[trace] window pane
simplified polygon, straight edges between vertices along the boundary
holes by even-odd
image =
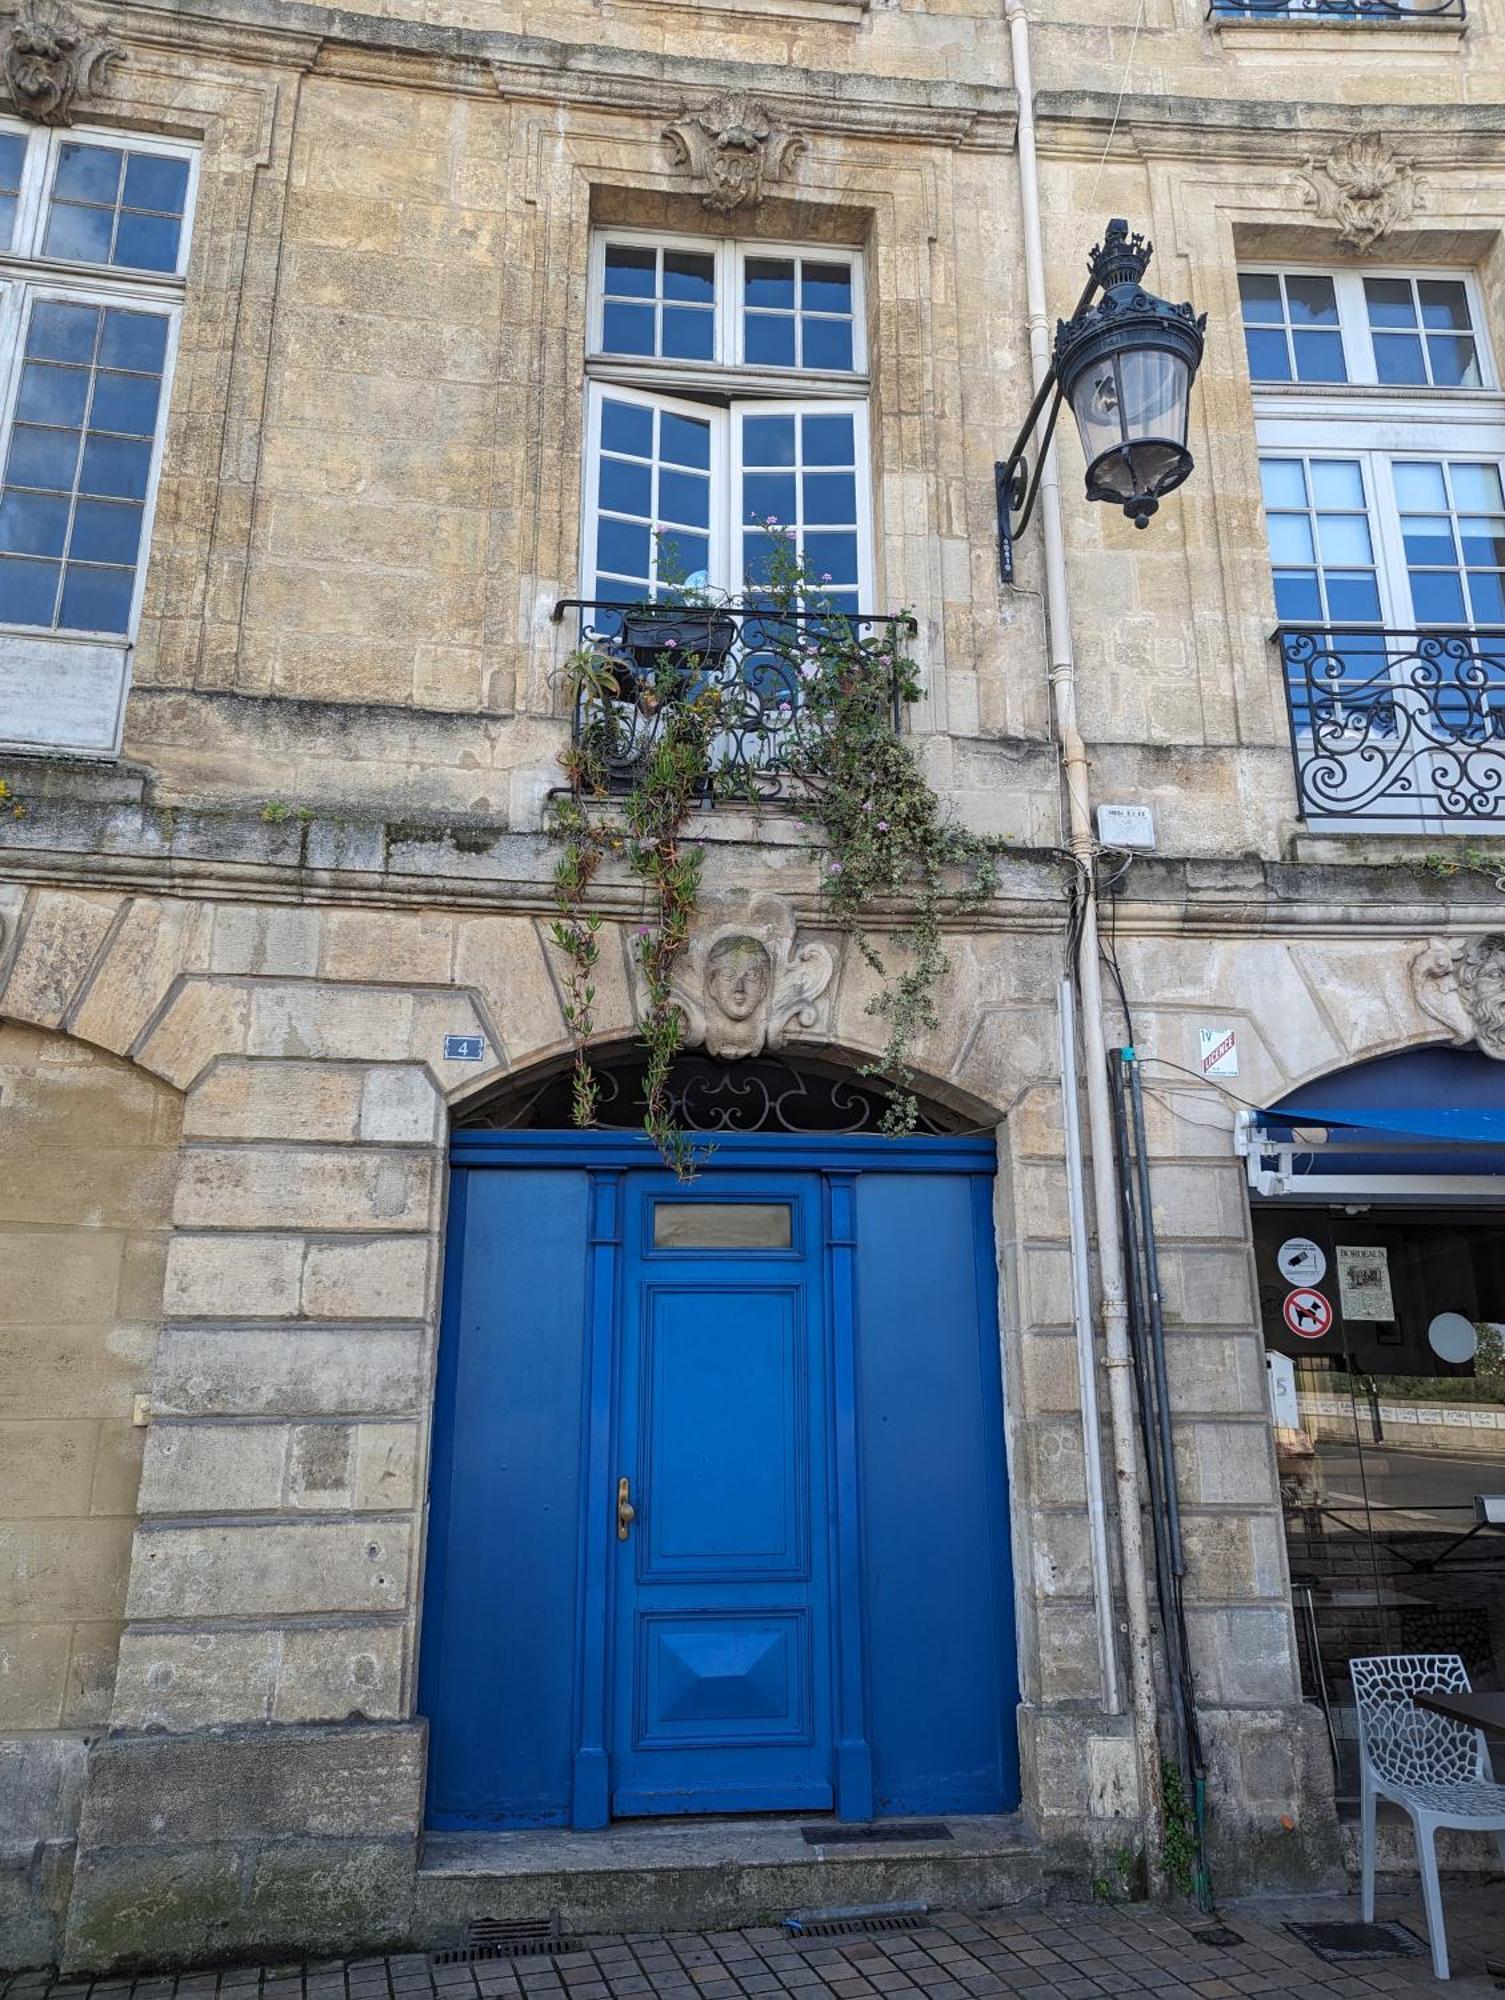
[[[597,562],[599,567],[619,575],[647,578],[649,574],[650,534],[647,524],[632,523],[606,517],[599,522],[597,544]]]
[[[852,305],[850,265],[807,262],[802,264],[801,283],[801,300],[804,311],[850,314]]]
[[[1475,571],[1468,572],[1468,585],[1473,621],[1479,625],[1505,625],[1505,578],[1496,570]]]
[[[1439,335],[1429,338],[1428,345],[1434,383],[1439,386],[1480,387],[1482,381],[1474,340],[1466,336]]]
[[[745,265],[744,303],[748,306],[781,308],[792,313],[795,303],[794,265],[792,260],[747,258]]]
[[[53,619],[60,569],[59,564],[0,558],[0,621],[17,624],[50,626]]]
[[[1413,327],[1417,323],[1411,281],[1400,278],[1365,278],[1364,285],[1370,322],[1373,328]]]
[[[808,466],[826,466],[849,467],[855,464],[853,417],[849,415],[807,416],[803,421],[803,461]]]
[[[1407,563],[1418,565],[1453,565],[1457,559],[1451,524],[1447,517],[1435,517],[1402,515],[1401,525]]]
[[[143,512],[139,505],[82,500],[78,504],[75,516],[71,555],[88,561],[133,565],[139,550]]]
[[[1397,501],[1402,510],[1417,512],[1445,512],[1448,506],[1447,494],[1440,462],[1394,461],[1392,468]]]
[[[1466,517],[1459,520],[1458,527],[1463,559],[1466,564],[1476,566],[1505,566],[1505,518],[1497,517]]]
[[[1410,575],[1413,614],[1418,625],[1442,624],[1463,624],[1467,621],[1460,578],[1455,573],[1440,571],[1413,571]]]
[[[709,306],[714,303],[714,259],[710,254],[665,250],[663,262],[663,295],[665,299]]]
[[[1372,562],[1373,556],[1368,521],[1363,515],[1318,515],[1318,537],[1322,563],[1328,564],[1364,565]]]
[[[113,210],[85,208],[55,203],[50,213],[44,244],[44,254],[49,257],[96,263],[108,262],[114,219]]]
[[[1338,326],[1339,318],[1334,285],[1330,276],[1288,275],[1285,282],[1289,319],[1293,328],[1304,326]]]
[[[1337,333],[1297,332],[1292,335],[1298,379],[1307,382],[1343,382],[1347,380],[1345,359],[1341,337]]]
[[[170,218],[121,212],[112,261],[116,266],[163,272],[176,271],[181,235],[181,222]]]
[[[1267,507],[1305,507],[1307,498],[1302,466],[1300,460],[1264,459],[1261,463],[1261,471],[1263,498]]]
[[[656,253],[654,249],[608,244],[605,255],[605,291],[609,295],[651,299],[655,293]]]
[[[1271,513],[1268,518],[1269,539],[1272,559],[1277,563],[1309,563],[1315,559],[1310,521],[1306,515]]]
[[[44,424],[78,426],[82,424],[88,397],[90,375],[87,369],[27,361],[23,369],[16,409],[19,418]]]
[[[1419,335],[1377,334],[1374,340],[1377,379],[1382,385],[1423,385],[1427,380]]]
[[[598,503],[604,510],[647,517],[651,510],[651,469],[647,464],[602,456],[598,484]]]
[[[847,371],[853,367],[853,334],[851,321],[804,318],[802,322],[802,366],[811,369]]]
[[[704,469],[710,465],[710,427],[708,422],[690,419],[666,411],[661,413],[660,428],[660,452],[663,459],[674,464]]]
[[[608,400],[603,404],[602,421],[602,442],[605,449],[618,452],[630,453],[645,459],[652,456],[653,414],[650,408]]]
[[[791,1244],[791,1210],[788,1204],[655,1202],[652,1233],[655,1249],[788,1249]]]
[[[743,550],[745,579],[747,584],[752,585],[767,582],[771,575],[771,565],[774,552],[780,544],[780,540],[772,535],[761,533],[749,533],[744,538]]]
[[[0,249],[9,249],[13,241],[17,202],[16,197],[8,193],[0,193]]]
[[[1247,323],[1279,324],[1285,319],[1278,276],[1274,274],[1241,273],[1238,277],[1243,319]]]
[[[662,314],[662,353],[667,359],[708,360],[714,356],[714,313],[705,309],[665,307]]]
[[[27,140],[23,135],[11,133],[0,134],[0,189],[13,194],[19,190],[26,152]]]
[[[1477,513],[1505,511],[1505,499],[1499,466],[1491,463],[1453,462],[1450,468],[1455,503],[1460,510]]]
[[[744,358],[749,365],[759,366],[792,367],[796,363],[795,322],[792,316],[763,313],[748,313],[744,322]]]
[[[1325,578],[1330,619],[1336,624],[1378,621],[1381,615],[1377,584],[1372,573],[1354,572],[1334,572]]]
[[[66,569],[59,623],[65,629],[124,633],[128,628],[130,604],[134,586],[133,570],[96,568],[69,563]]]
[[[1268,330],[1246,329],[1245,340],[1251,378],[1256,381],[1286,381],[1292,379],[1286,333],[1282,330]]]
[[[163,314],[110,309],[105,312],[99,355],[100,366],[151,373],[161,373],[165,364],[168,321]]]
[[[1314,502],[1320,508],[1365,510],[1365,497],[1360,467],[1357,461],[1313,459],[1309,467]]]
[[[53,190],[55,197],[98,203],[113,207],[117,198],[124,155],[119,150],[76,142],[66,142],[61,146]]]
[[[858,554],[857,535],[851,532],[820,531],[806,532],[803,538],[804,555],[808,566],[821,582],[839,585],[855,583],[858,575],[857,560]]]
[[[80,491],[93,495],[144,500],[147,491],[151,453],[150,443],[104,436],[91,432],[85,443],[80,480]]]
[[[160,378],[100,372],[96,377],[94,397],[90,415],[90,428],[147,437],[154,433],[160,390]]]
[[[842,473],[805,474],[803,518],[806,523],[851,525],[857,521],[856,481],[854,474]]]
[[[45,430],[17,424],[13,426],[6,471],[6,483],[63,492],[71,491],[79,453],[80,433],[75,431]]]
[[[1322,623],[1323,611],[1315,571],[1288,571],[1276,570],[1275,575],[1275,593],[1277,614],[1282,620],[1315,624]]]
[[[793,417],[748,417],[743,424],[743,463],[747,466],[772,467],[792,466],[795,462],[795,430]],[[810,425],[806,424],[806,458],[810,456]]]
[[[771,518],[780,525],[793,523],[796,518],[796,482],[793,474],[751,473],[745,475],[743,483],[743,522],[765,523]]]
[[[707,477],[665,468],[660,475],[659,500],[659,519],[693,527],[705,528],[709,526],[710,483]]]
[[[603,326],[603,351],[650,356],[655,352],[655,309],[651,306],[628,305],[608,301],[604,307]]]
[[[10,552],[51,556],[62,555],[65,546],[70,502],[66,498],[11,491],[0,502],[0,549]]]
[[[87,363],[92,360],[98,335],[100,314],[97,308],[39,300],[33,307],[29,323],[26,348],[28,356],[64,361]]]
[[[127,160],[122,202],[126,208],[156,211],[169,216],[182,217],[185,208],[189,173],[188,163],[183,160],[134,152]]]
[[[1427,328],[1468,330],[1471,324],[1465,286],[1459,281],[1422,279],[1418,283],[1422,322]]]

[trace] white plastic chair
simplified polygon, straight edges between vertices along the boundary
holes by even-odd
[[[1402,1806],[1412,1820],[1435,1976],[1442,1981],[1450,1977],[1435,1846],[1436,1831],[1443,1827],[1495,1833],[1505,1862],[1505,1785],[1495,1783],[1483,1733],[1471,1725],[1419,1708],[1411,1697],[1417,1692],[1470,1692],[1470,1681],[1458,1654],[1408,1654],[1352,1659],[1349,1664],[1356,1697],[1361,1771],[1362,1913],[1365,1923],[1374,1921],[1377,1801],[1382,1796]]]

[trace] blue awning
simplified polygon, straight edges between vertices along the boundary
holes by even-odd
[[[1476,1050],[1434,1046],[1361,1063],[1320,1079],[1252,1114],[1253,1140],[1260,1150],[1278,1148],[1288,1154],[1299,1176],[1316,1180],[1333,1175],[1460,1176],[1505,1175],[1505,1066]]]

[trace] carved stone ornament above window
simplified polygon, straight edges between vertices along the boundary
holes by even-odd
[[[806,142],[801,136],[780,130],[757,99],[742,93],[725,94],[698,108],[686,106],[678,119],[663,130],[675,160],[706,184],[701,196],[703,207],[721,214],[758,204],[771,184],[780,179]]]
[[[1425,203],[1425,183],[1411,163],[1396,158],[1381,132],[1363,132],[1331,152],[1322,162],[1310,156],[1298,172],[1305,185],[1304,202],[1323,219],[1337,222],[1339,247],[1362,254],[1386,232],[1408,221]]]
[[[738,1060],[782,1048],[792,1028],[818,1033],[835,969],[834,953],[821,942],[796,943],[797,918],[791,906],[780,898],[760,895],[735,919],[707,905],[674,974],[673,995],[684,1021],[684,1047],[704,1049],[719,1060]]]
[[[63,0],[22,0],[16,16],[4,31],[2,68],[18,114],[36,123],[52,127],[72,125],[76,105],[91,98],[106,80],[111,66],[124,57],[125,49],[103,29],[86,25]]]
[[[1505,1060],[1505,933],[1491,932],[1464,940],[1431,939],[1411,963],[1413,990],[1421,1010],[1448,1029],[1455,1046],[1475,1043],[1483,1053],[1497,1060]]]

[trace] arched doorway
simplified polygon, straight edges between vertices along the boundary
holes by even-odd
[[[994,1143],[964,1111],[932,1102],[912,1139],[876,1137],[882,1099],[839,1065],[681,1057],[672,1082],[679,1116],[715,1149],[693,1185],[676,1183],[636,1128],[640,1055],[601,1058],[603,1130],[566,1130],[568,1079],[556,1071],[514,1081],[457,1120],[435,1426],[420,1704],[431,1725],[430,1822],[437,1826],[597,1825],[642,1814],[802,1811],[862,1820],[890,1813],[1008,1811],[1017,1803],[1016,1692],[991,1209]]]

